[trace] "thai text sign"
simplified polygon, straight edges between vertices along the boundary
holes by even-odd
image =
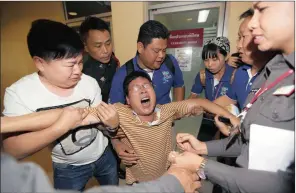
[[[191,47],[202,47],[203,43],[203,28],[198,28],[200,29],[179,30],[170,31],[170,36],[168,40],[168,48],[172,48]]]

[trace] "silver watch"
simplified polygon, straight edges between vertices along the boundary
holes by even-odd
[[[205,180],[206,178],[206,176],[204,170],[205,166],[207,162],[207,159],[204,158],[199,167],[197,170],[197,174],[201,180],[202,179]]]

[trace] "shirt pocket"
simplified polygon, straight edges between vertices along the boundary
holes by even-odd
[[[272,96],[262,104],[260,112],[263,116],[275,122],[283,122],[293,120],[295,117],[295,109],[294,102],[295,96],[293,93],[292,95],[288,97],[286,96]],[[258,100],[262,100],[260,96]]]

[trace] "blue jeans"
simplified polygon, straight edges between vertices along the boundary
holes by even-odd
[[[115,157],[112,151],[108,145],[100,158],[94,162],[89,164],[77,166],[73,165],[57,163],[53,162],[54,180],[54,189],[63,189],[72,190],[83,191],[89,179],[94,176],[96,178],[100,185],[118,185],[119,183],[118,175],[117,170],[117,162]]]

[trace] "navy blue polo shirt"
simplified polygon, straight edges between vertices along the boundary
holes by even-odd
[[[244,104],[246,99],[248,95],[251,90],[252,85],[254,81],[259,73],[258,73],[250,79],[248,71],[252,70],[250,65],[244,65],[240,67],[239,67],[236,72],[234,78],[231,89],[228,91],[226,95],[233,100],[235,100],[237,103],[241,111],[245,104]]]
[[[205,80],[205,87],[203,87],[203,86],[200,79],[200,73],[197,74],[195,80],[194,84],[192,87],[191,92],[200,95],[204,88],[205,90],[205,96],[208,100],[213,101],[217,98],[221,96],[226,95],[227,91],[230,89],[231,85],[231,78],[234,68],[226,64],[226,68],[224,73],[221,79],[218,84],[219,85],[214,86],[214,78],[213,74],[206,69],[205,72],[206,79]]]
[[[184,87],[184,82],[182,73],[177,61],[172,55],[168,55],[173,62],[175,69],[175,75],[170,71],[164,63],[160,67],[159,69],[155,70],[154,69],[152,81],[154,86],[154,88],[156,95],[156,104],[165,104],[171,102],[170,95],[170,91],[172,87],[176,88],[177,87]],[[119,102],[125,104],[126,100],[125,99],[123,88],[123,83],[125,78],[127,74],[126,69],[126,65],[124,64],[118,69],[113,78],[110,94],[110,102],[111,104]],[[141,69],[137,63],[137,55],[133,58],[134,70],[137,71],[142,71],[148,74],[145,70]]]

